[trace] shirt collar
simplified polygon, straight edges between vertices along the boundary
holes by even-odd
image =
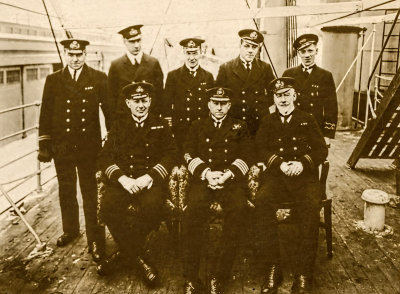
[[[71,78],[73,78],[75,69],[73,69],[68,65],[67,67],[69,72],[71,76]],[[83,67],[82,65],[82,67],[76,70],[77,71],[76,74],[76,78],[77,80],[79,76],[82,71]]]
[[[286,116],[287,119],[287,121],[288,123],[291,119],[293,112],[295,108],[294,105],[290,111],[289,109],[289,112],[285,114],[280,113],[278,108],[279,117],[280,115],[282,122]]]
[[[314,62],[312,65],[306,66],[302,63],[301,65],[303,70],[304,72],[304,70],[311,71],[312,71],[312,70],[316,65]]]
[[[132,117],[134,121],[140,124],[140,123],[144,122],[147,118],[148,116],[148,112],[146,115],[141,118],[140,119],[135,116],[132,114]]]
[[[134,55],[128,51],[127,50],[127,54],[126,52],[128,58],[134,66],[137,62],[140,64],[143,56],[143,51],[141,51],[136,55]]]
[[[185,62],[185,67],[190,71],[198,72],[197,71],[200,65],[198,64],[196,64],[198,65],[193,68],[188,67]]]
[[[226,114],[223,118],[219,119],[218,119],[212,115],[211,114],[211,118],[212,118],[214,122],[221,122],[222,124],[222,122],[227,116]]]
[[[239,57],[241,61],[245,68],[246,68],[246,64],[249,63],[250,63],[250,69],[252,66],[252,62],[253,64],[254,58],[253,61],[249,62],[248,62],[245,60],[239,55]]]

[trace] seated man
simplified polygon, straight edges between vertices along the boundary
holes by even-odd
[[[210,113],[209,118],[193,122],[190,128],[183,148],[191,179],[186,201],[187,205],[183,222],[184,246],[184,270],[186,281],[184,288],[184,294],[202,293],[203,290],[198,276],[201,250],[207,239],[207,233],[209,226],[208,222],[210,214],[210,204],[218,201],[223,209],[223,230],[221,239],[214,252],[217,256],[215,265],[211,266],[211,275],[209,283],[210,293],[222,293],[224,284],[229,278],[235,255],[238,240],[245,230],[244,214],[247,208],[247,198],[246,175],[248,171],[249,141],[248,129],[245,122],[232,118],[228,114],[231,104],[232,91],[225,88],[212,88],[206,92],[209,99],[208,106]]]
[[[173,159],[176,155],[176,146],[170,129],[166,121],[148,113],[154,88],[151,84],[143,82],[126,85],[122,91],[126,103],[132,114],[118,118],[110,132],[98,159],[99,168],[103,171],[108,180],[102,205],[104,221],[118,246],[122,259],[130,264],[138,264],[144,275],[145,282],[153,286],[157,279],[157,274],[144,258],[143,253],[143,247],[146,237],[150,232],[158,227],[163,216],[161,212],[165,201],[167,187],[168,173],[174,165]],[[98,266],[98,273],[102,275],[110,273],[121,258],[115,258],[107,260]]]
[[[261,293],[276,293],[283,279],[280,263],[279,239],[277,229],[276,212],[281,202],[299,202],[299,208],[297,212],[300,223],[299,229],[301,238],[298,250],[297,270],[291,293],[309,293],[313,275],[313,269],[317,251],[321,194],[318,173],[318,166],[323,162],[327,155],[327,149],[324,138],[316,121],[312,115],[295,108],[294,103],[296,97],[295,82],[294,78],[279,78],[272,81],[269,86],[269,90],[274,94],[274,102],[278,111],[265,117],[262,121],[256,136],[256,146],[258,161],[262,163],[263,171],[260,177],[260,189],[256,197],[256,222],[258,235],[259,259],[265,269],[266,276],[261,288]]]

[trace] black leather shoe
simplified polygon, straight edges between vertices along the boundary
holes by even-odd
[[[92,257],[95,262],[98,262],[104,259],[105,254],[104,249],[101,245],[100,247],[97,242],[91,242],[90,246],[89,244],[88,252],[92,254]]]
[[[57,240],[57,245],[58,247],[62,247],[68,244],[72,241],[79,236],[79,233],[75,234],[63,233]]]
[[[280,285],[282,284],[283,278],[282,271],[279,264],[274,264],[270,266],[269,266],[267,274],[261,287],[261,294],[276,294]]]
[[[199,281],[193,281],[187,280],[184,285],[184,294],[202,294],[204,291],[204,289]]]
[[[296,294],[307,294],[311,293],[312,287],[312,276],[304,275],[299,275],[295,277],[291,293]]]
[[[210,294],[220,294],[224,293],[223,290],[223,286],[220,280],[215,277],[212,277],[210,280]]]
[[[150,265],[147,261],[145,261],[142,257],[138,256],[137,261],[139,268],[140,271],[143,277],[145,283],[150,287],[154,287],[158,285],[159,284],[159,280],[158,275],[154,267]]]
[[[117,251],[117,252],[110,256],[109,258],[105,259],[97,265],[96,269],[98,274],[102,276],[104,276],[109,275],[119,267],[122,263],[121,258],[122,260],[121,255],[119,251]]]

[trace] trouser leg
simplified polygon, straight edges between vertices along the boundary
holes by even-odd
[[[78,169],[79,181],[82,195],[84,214],[85,218],[86,232],[87,239],[89,246],[93,242],[97,242],[97,245],[104,248],[105,244],[105,231],[104,226],[99,226],[97,222],[97,184],[95,176],[95,160],[91,161],[87,161],[82,164],[78,165]]]
[[[55,160],[55,164],[59,186],[59,200],[61,211],[63,230],[63,232],[71,235],[75,235],[79,234],[79,208],[76,195],[76,190],[77,180],[75,163],[72,161],[59,161]]]

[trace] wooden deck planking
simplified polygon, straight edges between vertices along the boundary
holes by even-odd
[[[330,152],[331,169],[328,179],[328,195],[333,197],[334,253],[333,259],[327,259],[326,254],[325,233],[321,231],[315,278],[315,293],[400,293],[400,241],[398,233],[400,229],[399,210],[387,207],[387,224],[394,227],[393,237],[377,238],[355,228],[352,222],[363,218],[363,202],[360,197],[363,190],[369,188],[378,188],[390,193],[395,191],[394,172],[388,168],[390,161],[380,160],[360,160],[355,170],[349,170],[345,166],[349,151],[356,145],[359,135],[346,132],[339,133]],[[151,291],[140,281],[135,270],[124,270],[109,277],[99,277],[95,271],[95,265],[87,252],[86,237],[82,236],[71,245],[61,248],[55,248],[55,240],[61,232],[61,225],[57,196],[54,192],[45,200],[48,206],[41,204],[28,212],[26,216],[45,242],[56,250],[52,256],[27,262],[23,260],[35,246],[34,239],[25,228],[21,221],[17,226],[5,225],[1,232],[0,245],[2,252],[0,268],[0,293],[125,293],[170,294],[182,293],[183,278],[181,260],[176,257],[176,250],[164,225],[159,232],[152,235],[149,246],[163,281],[163,287]],[[232,294],[260,293],[261,273],[255,267],[255,258],[249,249],[240,253],[235,266],[235,279],[230,284],[227,293]],[[285,279],[279,293],[290,293],[293,275],[293,268],[288,260],[293,253],[290,238],[285,239],[282,254],[284,259]],[[107,246],[109,253],[114,245],[108,234]],[[288,226],[282,230],[285,238],[285,232],[292,229]],[[81,259],[73,264],[77,257]]]

